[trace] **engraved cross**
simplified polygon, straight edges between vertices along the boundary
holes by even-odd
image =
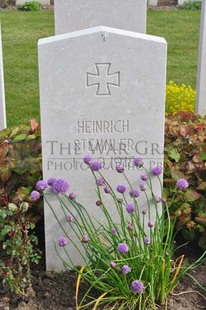
[[[97,74],[91,73],[86,72],[86,79],[87,87],[96,86],[97,90],[96,91],[96,95],[98,96],[102,96],[106,95],[107,96],[111,95],[110,86],[120,87],[120,72],[110,73],[110,71],[111,63],[105,63],[99,64],[101,63],[96,63],[95,66]]]

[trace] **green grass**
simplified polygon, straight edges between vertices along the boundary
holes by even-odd
[[[7,111],[8,126],[20,124],[32,118],[39,120],[38,67],[37,48],[38,39],[49,36],[54,34],[54,22],[53,11],[28,12],[12,11],[1,11],[0,14],[2,29],[3,44],[4,66],[5,84]],[[196,73],[198,54],[198,50],[200,11],[148,11],[147,33],[150,34],[165,37],[168,43],[168,81],[171,80],[179,84],[190,84],[194,89],[196,82]]]

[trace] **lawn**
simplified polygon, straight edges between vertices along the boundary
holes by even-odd
[[[5,84],[7,111],[7,118],[8,126],[19,124],[33,118],[39,119],[38,71],[37,45],[38,39],[49,36],[54,34],[54,22],[53,11],[30,12],[8,11],[1,11],[0,14],[2,29],[3,44],[4,66]],[[168,68],[167,81],[172,80],[179,84],[183,83],[191,85],[195,89],[198,52],[199,29],[200,17],[200,11],[148,11],[147,28],[147,33],[164,37],[168,43]]]

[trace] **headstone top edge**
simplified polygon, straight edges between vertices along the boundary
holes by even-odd
[[[48,43],[57,41],[76,37],[84,35],[88,35],[100,32],[104,32],[113,34],[117,34],[125,36],[137,38],[146,40],[151,41],[155,41],[161,43],[166,43],[167,45],[167,41],[164,39],[166,38],[146,34],[120,29],[103,26],[97,26],[99,27],[94,27],[81,30],[79,30],[67,33],[57,35],[48,37],[46,38],[39,39],[38,44],[39,45],[47,44]]]

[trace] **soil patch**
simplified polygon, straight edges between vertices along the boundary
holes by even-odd
[[[73,272],[63,272],[57,273],[44,271],[44,264],[33,270],[32,288],[28,289],[26,297],[22,298],[18,297],[13,294],[10,294],[0,283],[0,310],[76,310],[75,292],[77,275]],[[206,292],[199,287],[189,276],[185,276],[180,282],[169,297],[166,304],[161,307],[156,308],[160,310],[183,310],[206,309]],[[199,282],[202,287],[206,288],[206,263],[203,264],[189,273]],[[80,299],[89,287],[86,283],[81,283],[80,290]],[[96,292],[93,292],[94,295],[98,296]],[[88,310],[93,309],[90,306]]]

